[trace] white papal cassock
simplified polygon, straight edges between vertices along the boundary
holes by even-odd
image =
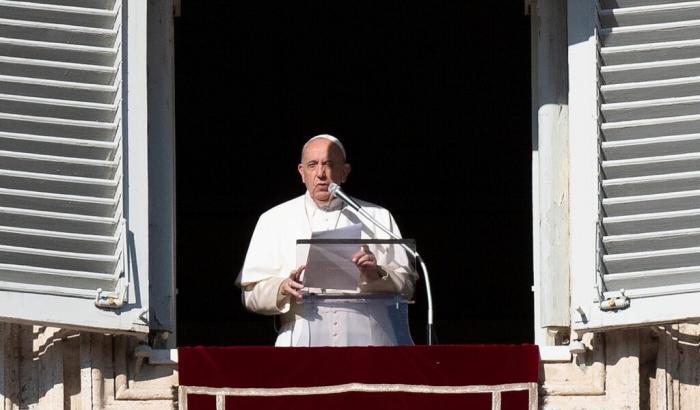
[[[362,239],[390,239],[387,235],[337,198],[326,207],[318,207],[308,193],[279,205],[262,214],[255,228],[243,267],[236,281],[243,291],[243,300],[246,308],[254,312],[270,315],[281,314],[281,328],[276,342],[277,346],[312,346],[318,338],[309,335],[322,335],[323,344],[339,346],[360,345],[391,345],[411,343],[409,333],[395,330],[396,317],[392,317],[396,298],[389,296],[384,299],[386,303],[364,303],[312,303],[313,298],[306,298],[303,303],[279,296],[278,291],[282,281],[302,262],[298,260],[296,239],[309,239],[312,233],[362,223]],[[385,278],[358,284],[357,292],[368,293],[392,293],[411,298],[417,276],[414,270],[410,268],[406,254],[397,246],[370,246],[370,250],[375,254],[378,263],[388,274]],[[375,219],[400,237],[399,229],[389,211],[374,204],[355,200]]]

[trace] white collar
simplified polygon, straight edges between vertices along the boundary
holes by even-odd
[[[320,210],[325,212],[329,212],[336,211],[342,209],[344,205],[343,201],[339,198],[335,197],[325,206],[320,206],[315,202],[311,196],[310,192],[307,190],[304,196],[305,204],[306,208],[313,211]]]

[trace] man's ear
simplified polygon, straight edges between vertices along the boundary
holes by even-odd
[[[351,166],[349,163],[345,163],[343,166],[343,174],[342,181],[343,183],[346,182],[347,178],[351,171]]]
[[[302,183],[306,184],[305,183],[305,179],[303,169],[303,164],[298,164],[298,171],[301,177]]]

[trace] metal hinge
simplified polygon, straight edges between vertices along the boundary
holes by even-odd
[[[115,276],[119,275],[113,292],[107,292],[100,288],[96,289],[95,307],[106,309],[120,309],[126,302],[129,282],[126,276],[128,270],[127,263],[127,257],[128,253],[127,244],[127,222],[123,217],[120,222],[121,239],[120,243],[121,247],[121,258],[120,265],[115,270]]]
[[[95,305],[100,308],[107,309],[117,309],[122,307],[126,300],[126,295],[128,287],[128,282],[122,277],[118,279],[114,292],[106,292],[99,288],[97,289],[97,293],[95,301]]]
[[[625,289],[621,289],[618,296],[610,297],[600,301],[599,307],[603,311],[608,311],[625,309],[630,306],[630,300],[625,294]]]

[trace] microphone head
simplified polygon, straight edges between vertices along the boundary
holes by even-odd
[[[336,193],[339,189],[340,191],[340,186],[337,184],[333,182],[332,181],[329,185],[328,189],[330,193],[334,196],[336,196]]]
[[[328,189],[332,196],[339,198],[344,202],[349,205],[356,210],[360,210],[361,206],[358,204],[351,198],[343,192],[338,184],[331,182],[329,185]]]

